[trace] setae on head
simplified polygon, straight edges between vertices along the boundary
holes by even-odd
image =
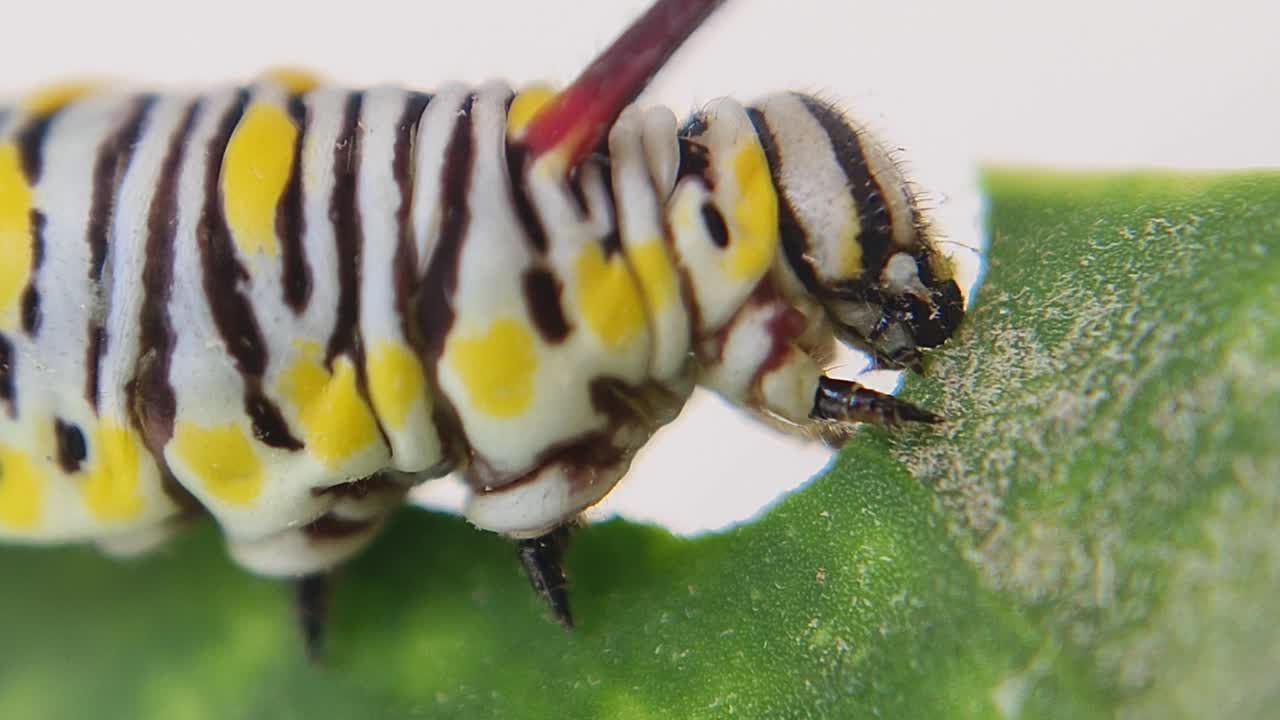
[[[765,152],[777,199],[777,216],[786,287],[820,304],[840,341],[872,354],[879,366],[890,368],[919,367],[922,349],[938,347],[954,333],[963,316],[964,301],[953,276],[952,262],[938,250],[917,207],[911,186],[888,151],[837,108],[814,96],[788,92],[769,96],[746,108],[746,114]],[[721,114],[703,111],[689,120],[681,131],[686,141],[702,144],[713,159],[717,153],[714,140]]]

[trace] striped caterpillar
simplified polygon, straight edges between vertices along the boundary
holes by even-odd
[[[851,423],[938,422],[929,411],[823,373],[822,363],[838,341],[866,351],[883,367],[920,369],[921,352],[944,343],[961,322],[964,301],[900,171],[882,148],[830,104],[805,94],[781,93],[748,105],[717,99],[680,125],[671,110],[630,105],[649,79],[721,2],[659,0],[565,90],[447,87],[429,95],[387,87],[360,91],[318,87],[302,75],[276,74],[246,87],[191,94],[150,94],[63,87],[0,112],[0,538],[21,543],[94,542],[109,552],[129,555],[157,546],[189,517],[208,514],[220,524],[233,560],[254,573],[294,579],[309,650],[319,646],[325,574],[367,545],[414,484],[457,470],[472,490],[465,514],[473,525],[511,537],[533,585],[563,624],[571,625],[561,560],[569,524],[621,480],[636,452],[700,384],[773,423],[798,432],[837,434]]]

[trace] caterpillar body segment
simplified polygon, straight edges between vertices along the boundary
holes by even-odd
[[[646,81],[719,3],[661,0],[567,89],[447,86],[429,94],[388,87],[363,90],[323,87],[296,73],[269,75],[250,85],[190,94],[151,94],[94,89],[54,92],[0,113],[0,538],[23,542],[95,542],[117,553],[137,552],[157,544],[187,518],[206,512],[222,526],[233,559],[258,574],[305,578],[297,599],[313,649],[325,573],[367,545],[413,484],[457,470],[469,484],[468,520],[514,539],[535,586],[566,626],[571,625],[560,562],[570,522],[609,492],[656,429],[675,417],[696,385],[708,386],[742,407],[805,433],[853,422],[938,421],[935,415],[822,373],[836,341],[864,348],[885,367],[919,367],[921,352],[947,340],[963,316],[963,300],[898,168],[878,144],[830,104],[789,92],[750,103],[718,99],[680,125],[670,110],[629,106]]]

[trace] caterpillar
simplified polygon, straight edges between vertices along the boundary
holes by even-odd
[[[274,74],[246,86],[191,93],[146,93],[82,87],[56,89],[0,111],[0,540],[29,543],[90,542],[122,556],[157,547],[194,516],[218,522],[233,560],[250,572],[292,580],[308,652],[319,652],[327,575],[366,546],[416,483],[458,471],[472,491],[464,512],[472,525],[510,537],[530,581],[562,625],[572,627],[562,557],[575,518],[610,492],[654,431],[674,418],[696,385],[710,389],[764,420],[794,432],[838,436],[854,423],[940,422],[930,411],[824,373],[823,363],[838,342],[865,351],[882,367],[922,370],[921,357],[953,335],[964,315],[964,299],[905,178],[890,154],[837,107],[815,96],[785,91],[748,104],[719,98],[679,124],[673,111],[631,104],[652,77],[722,1],[658,0],[565,89],[448,86],[430,94],[388,87],[363,90],[323,87],[301,74]]]

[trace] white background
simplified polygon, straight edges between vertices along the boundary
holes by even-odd
[[[892,147],[900,147],[941,228],[952,241],[973,247],[980,243],[980,206],[974,174],[981,163],[1103,167],[1218,168],[1280,166],[1280,3],[1258,0],[1085,0],[1050,2],[911,0],[732,0],[668,67],[641,102],[669,104],[679,115],[721,94],[747,99],[782,88],[815,91],[839,100]],[[10,0],[0,51],[0,94],[8,96],[51,80],[90,76],[161,85],[215,84],[247,80],[268,66],[303,65],[341,84],[397,83],[425,89],[450,81],[566,82],[647,4],[640,0],[553,0],[441,2],[384,0],[336,3],[253,0],[112,0],[101,2]],[[660,434],[604,508],[690,533],[748,518],[784,491],[805,481],[826,462],[829,453],[764,431],[714,400],[701,398],[684,418]],[[954,247],[969,279],[977,272],[975,253]],[[428,494],[449,503],[457,489],[439,483]],[[861,366],[855,359],[836,372],[853,375]]]

